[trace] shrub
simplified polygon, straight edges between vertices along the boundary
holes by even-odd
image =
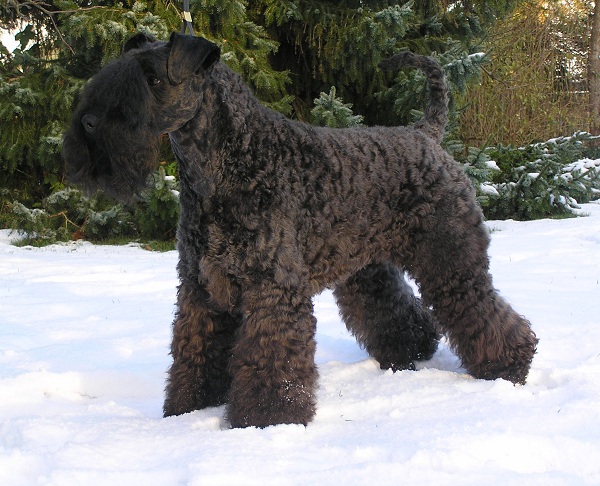
[[[177,182],[175,176],[166,174],[162,166],[152,177],[152,181],[142,200],[132,206],[125,206],[108,199],[100,193],[88,199],[78,190],[73,188],[61,188],[43,200],[38,207],[30,208],[16,201],[10,205],[11,213],[4,216],[4,221],[10,227],[23,233],[22,244],[41,245],[83,238],[98,242],[115,239],[147,240],[174,240],[179,216]]]
[[[583,132],[579,132],[569,137],[561,137],[519,148],[500,145],[480,150],[474,149],[464,150],[456,157],[464,163],[466,171],[474,184],[486,216],[491,219],[509,219],[528,220],[546,217],[559,217],[572,216],[578,205],[600,197],[600,163],[598,149],[594,147],[595,137]]]
[[[144,203],[137,206],[135,212],[135,216],[141,237],[150,239],[169,240],[175,238],[179,214],[179,195],[177,182],[175,175],[167,175],[164,168],[160,167],[158,173],[154,175],[152,185],[146,196]]]

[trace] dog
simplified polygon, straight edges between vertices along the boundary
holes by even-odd
[[[168,134],[179,167],[181,212],[178,230],[179,289],[163,415],[170,416],[227,403],[226,417],[232,427],[265,426],[284,423],[308,424],[315,415],[318,374],[314,361],[316,324],[311,298],[325,289],[332,289],[345,325],[383,369],[401,370],[414,369],[414,360],[428,360],[435,352],[441,330],[471,376],[486,379],[504,378],[518,385],[525,382],[538,342],[529,322],[514,311],[493,287],[488,255],[489,237],[473,189],[462,167],[439,146],[447,119],[447,90],[443,70],[434,59],[404,51],[379,64],[382,69],[419,68],[426,74],[430,97],[422,119],[411,127],[321,128],[288,119],[260,104],[239,76],[221,62],[219,46],[203,38],[173,33],[167,43],[140,33],[126,42],[122,56],[106,65],[87,85],[64,138],[63,150],[68,178],[88,192],[100,189],[121,201],[130,201],[144,191],[149,174],[156,166],[161,136]],[[417,281],[422,299],[416,297],[403,277],[405,272]]]

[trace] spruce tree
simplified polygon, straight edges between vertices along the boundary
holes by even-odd
[[[503,219],[510,218],[525,220],[556,216],[571,216],[580,203],[585,203],[600,197],[600,153],[590,142],[596,141],[589,134],[579,132],[571,136],[554,138],[545,142],[532,144],[522,147],[506,146],[500,145],[486,149],[486,156],[495,161],[499,169],[492,174],[490,180],[492,186],[496,191],[489,198],[484,207],[486,215],[492,219]]]
[[[478,74],[484,56],[472,56],[481,50],[479,43],[484,36],[488,25],[507,12],[515,2],[462,2],[416,1],[396,2],[384,0],[348,0],[334,1],[296,0],[263,0],[250,2],[256,19],[260,17],[281,46],[273,58],[277,69],[289,70],[293,85],[292,90],[296,97],[296,116],[309,120],[313,99],[333,85],[337,87],[339,96],[353,105],[356,112],[364,115],[366,124],[409,124],[418,114],[412,111],[422,109],[426,100],[424,78],[417,72],[401,72],[394,76],[385,75],[376,68],[378,61],[404,49],[437,57],[446,67],[453,89],[464,89],[467,79]]]
[[[393,125],[410,123],[420,116],[428,98],[425,78],[417,69],[385,74],[376,68],[378,61],[404,49],[436,57],[445,68],[453,93],[462,91],[469,80],[477,76],[486,57],[480,54],[489,27],[520,2],[516,0],[445,2],[438,1],[342,0],[202,0],[191,4],[196,33],[215,41],[222,49],[222,60],[242,75],[262,102],[295,118],[333,126],[347,126],[359,123]],[[18,50],[12,53],[0,46],[0,215],[18,199],[31,207],[38,204],[52,219],[55,206],[39,202],[49,194],[62,192],[64,181],[60,149],[62,133],[68,123],[77,91],[108,60],[118,55],[125,39],[136,31],[144,31],[162,39],[181,27],[181,3],[161,0],[143,2],[130,0],[93,3],[86,0],[32,0],[1,3],[0,27],[20,27]],[[163,234],[171,234],[176,213],[171,186],[161,183],[153,189],[160,191],[149,198],[143,214],[134,210],[130,219],[104,202],[89,204],[90,212],[77,221],[68,217],[80,229],[96,221],[99,235],[109,226],[111,214],[129,222],[121,232],[137,226],[131,218],[148,222],[132,232],[138,234],[159,225]],[[485,151],[448,143],[464,161],[477,187],[489,190],[489,178],[498,178]],[[164,149],[165,166],[172,167],[169,149]],[[526,215],[541,214],[536,211],[525,211]],[[165,174],[157,174],[159,182]]]
[[[329,94],[322,92],[317,100],[315,98],[315,106],[312,110],[312,123],[318,126],[337,128],[345,128],[354,127],[362,125],[363,117],[360,115],[353,115],[352,110],[352,105],[343,103],[341,99],[336,96],[336,88],[332,87]]]
[[[64,182],[63,166],[60,154],[62,134],[70,118],[76,96],[82,85],[110,59],[119,55],[125,39],[140,30],[166,40],[171,32],[181,28],[181,5],[177,2],[158,0],[145,2],[108,0],[95,5],[85,0],[32,0],[27,2],[4,2],[0,11],[0,28],[22,28],[16,37],[21,43],[18,49],[11,53],[3,45],[0,50],[0,187],[4,188],[0,197],[0,211],[6,210],[7,201],[17,198],[29,204],[36,203],[49,192],[61,189]],[[277,48],[277,43],[270,39],[264,28],[249,21],[243,0],[208,1],[192,3],[194,18],[199,33],[217,42],[222,48],[224,61],[240,72],[263,101],[275,108],[290,113],[291,97],[286,93],[287,73],[275,71],[269,63],[269,57]]]

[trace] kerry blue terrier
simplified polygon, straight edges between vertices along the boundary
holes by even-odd
[[[333,129],[319,128],[290,120],[262,106],[238,76],[219,60],[219,47],[203,38],[174,34],[164,43],[141,33],[127,42],[122,56],[103,68],[87,85],[64,140],[64,154],[70,179],[89,191],[101,189],[126,202],[143,190],[156,161],[161,135],[168,134],[179,165],[181,214],[178,236],[179,265],[178,311],[173,325],[172,358],[164,407],[165,417],[227,402],[227,417],[233,427],[309,422],[314,417],[317,371],[314,363],[316,322],[310,297],[332,287],[345,324],[383,369],[414,369],[413,361],[430,359],[438,344],[438,329],[445,333],[467,371],[476,377],[524,383],[538,342],[527,320],[517,314],[493,289],[487,253],[489,237],[471,186],[462,168],[438,145],[447,119],[447,92],[442,68],[432,59],[404,51],[379,65],[384,69],[419,67],[427,75],[430,97],[423,119],[413,127]],[[402,276],[407,271],[420,287],[423,304],[415,297]]]

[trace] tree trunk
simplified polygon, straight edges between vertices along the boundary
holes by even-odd
[[[590,132],[594,135],[600,135],[600,1],[596,1],[595,4],[592,24],[588,68],[589,98],[590,124]]]

